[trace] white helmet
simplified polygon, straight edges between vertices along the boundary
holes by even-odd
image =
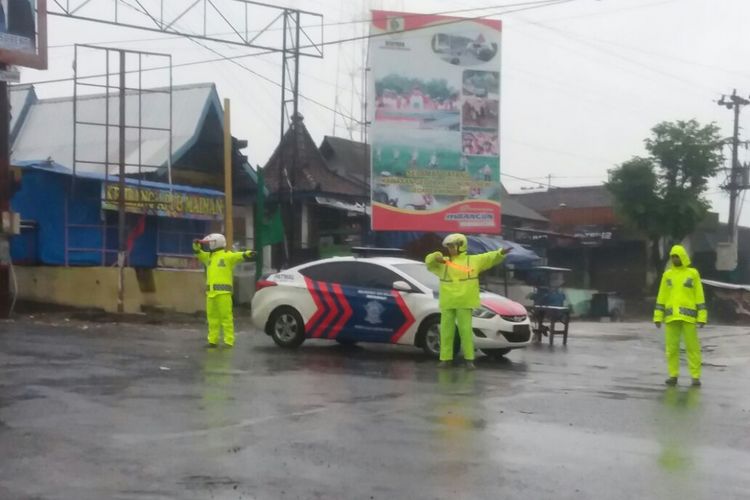
[[[444,238],[442,243],[445,248],[449,245],[455,245],[459,254],[467,251],[468,242],[466,236],[462,234],[458,233],[454,233],[449,235]]]
[[[201,241],[202,244],[204,244],[208,251],[214,251],[220,249],[226,248],[226,240],[224,235],[217,233],[213,233],[204,237]]]

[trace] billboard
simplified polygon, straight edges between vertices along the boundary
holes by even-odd
[[[28,67],[38,69],[47,69],[47,0],[0,0],[0,63]]]
[[[500,155],[499,146],[501,21],[485,19],[465,19],[441,16],[379,11],[373,11],[370,44],[370,87],[369,91],[371,162],[372,229],[383,230],[500,233]]]

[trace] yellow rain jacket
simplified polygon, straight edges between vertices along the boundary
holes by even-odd
[[[242,252],[232,252],[221,249],[211,252],[206,252],[197,243],[193,245],[193,250],[197,258],[206,268],[206,295],[209,297],[214,297],[221,294],[231,294],[233,291],[233,269],[235,265],[242,261],[249,261],[253,259],[254,252],[249,250]]]
[[[468,255],[464,252],[459,253],[455,258],[443,257],[454,264],[453,266],[445,263],[440,263],[435,260],[444,254],[438,251],[426,256],[425,261],[428,269],[440,278],[439,305],[441,309],[475,308],[480,306],[479,274],[484,271],[502,262],[505,256],[498,250],[476,255]]]
[[[699,272],[694,268],[690,267],[691,261],[684,247],[676,245],[670,250],[670,257],[676,255],[680,258],[682,265],[677,267],[672,264],[663,275],[654,312],[653,320],[658,323],[680,321],[691,323],[707,323],[707,312],[701,280]]]

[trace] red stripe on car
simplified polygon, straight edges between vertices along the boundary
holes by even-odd
[[[405,321],[403,325],[399,328],[391,338],[391,343],[396,343],[406,332],[414,323],[415,319],[411,313],[408,307],[401,296],[399,292],[394,290],[391,292],[395,299],[397,304],[404,315]]]
[[[312,330],[312,328],[324,313],[324,305],[320,297],[317,292],[315,287],[315,283],[309,278],[305,277],[305,282],[308,289],[317,308],[314,314],[310,318],[306,324],[305,327],[306,332],[310,333]]]
[[[346,298],[340,285],[334,283],[333,288],[334,295],[339,299],[339,303],[344,310],[343,314],[334,326],[327,338],[335,339],[340,332],[347,321],[351,318],[353,311]]]
[[[319,282],[318,284],[322,293],[325,303],[328,307],[328,313],[313,334],[314,339],[315,338],[325,337],[324,333],[328,327],[329,328],[332,321],[338,312],[338,308],[329,291],[325,283]]]

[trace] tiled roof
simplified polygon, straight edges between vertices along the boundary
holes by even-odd
[[[280,144],[276,149],[264,168],[264,175],[266,186],[271,193],[278,193],[281,185],[281,191],[286,192],[290,182],[294,193],[311,193],[332,196],[342,195],[351,198],[369,198],[369,187],[337,174],[327,165],[326,161],[307,130],[300,116],[295,127],[290,127]],[[293,138],[296,132],[299,160],[295,169],[292,162],[294,147]],[[288,180],[284,178],[283,163],[287,165]],[[282,151],[285,157],[282,163]]]

